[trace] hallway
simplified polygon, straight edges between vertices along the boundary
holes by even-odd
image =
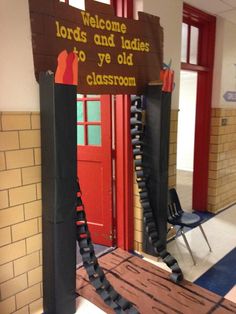
[[[176,177],[177,181],[177,185],[176,187],[177,191],[182,207],[183,208],[188,212],[192,212],[192,188],[193,172],[189,171],[186,171],[177,169]]]

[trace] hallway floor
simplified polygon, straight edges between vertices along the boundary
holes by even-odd
[[[211,271],[215,277],[214,267],[217,272],[216,279],[214,282],[214,287],[219,290],[221,296],[224,291],[224,297],[236,303],[236,286],[235,275],[236,253],[236,205],[223,211],[206,221],[203,226],[209,241],[212,248],[212,252],[210,252],[200,232],[199,228],[194,229],[186,233],[187,238],[196,260],[196,265],[194,266],[190,255],[189,254],[181,237],[168,243],[168,251],[177,259],[186,279],[194,283],[200,276],[203,283],[199,283],[202,287],[207,288],[204,282],[204,275],[208,276],[205,282],[209,283],[211,278]],[[104,312],[82,297],[78,297],[77,301],[78,307],[77,314],[82,313],[84,314],[89,313],[99,314]],[[162,268],[168,270],[165,264],[157,260],[156,258],[146,255],[144,259]],[[231,260],[232,258],[231,264],[224,262],[231,251]],[[232,272],[232,276],[229,276],[229,267]],[[221,274],[227,271],[226,276]],[[225,278],[230,280],[224,280]]]
[[[185,211],[190,212],[192,211],[192,188],[193,172],[189,171],[179,170],[177,169],[176,179],[177,183],[176,189],[181,203],[182,209],[183,207]]]
[[[167,246],[168,251],[176,258],[184,274],[185,279],[200,285],[208,289],[223,296],[236,303],[236,274],[235,270],[236,258],[236,204],[212,217],[204,223],[202,225],[212,248],[212,252],[210,252],[199,228],[196,228],[186,233],[186,236],[196,261],[196,265],[194,265],[190,255],[181,236],[176,239],[169,242]],[[163,262],[156,262],[156,259],[150,256],[144,258],[164,269],[168,269]],[[209,283],[213,279],[212,287]],[[231,256],[230,263],[228,256]],[[197,279],[201,277],[201,281]],[[219,292],[225,292],[224,294]]]

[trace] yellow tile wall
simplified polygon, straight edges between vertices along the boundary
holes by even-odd
[[[169,174],[168,183],[169,187],[172,187],[176,185],[176,159],[177,137],[177,128],[178,114],[178,110],[171,110],[171,117],[170,132],[169,155]],[[137,252],[142,252],[142,210],[139,198],[138,186],[137,186],[135,174],[134,175],[134,250],[139,251]]]
[[[42,294],[41,290],[42,276],[42,235],[41,218],[42,214],[41,195],[41,161],[40,138],[40,120],[39,113],[32,113],[26,112],[20,113],[2,112],[0,115],[0,298],[0,313],[3,314],[13,313],[18,314],[37,314],[42,313]]]
[[[209,165],[208,188],[208,210],[214,212],[215,212],[223,208],[236,202],[236,109],[213,108],[211,115],[211,133],[210,142]],[[227,125],[223,125],[225,121]]]

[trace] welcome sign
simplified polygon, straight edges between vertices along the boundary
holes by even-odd
[[[74,52],[78,59],[78,92],[84,94],[88,93],[103,94],[138,94],[142,93],[149,82],[159,80],[160,72],[162,66],[163,42],[163,31],[160,25],[158,17],[145,13],[139,12],[139,20],[134,20],[116,17],[113,10],[112,6],[104,4],[91,0],[85,1],[85,11],[77,9],[57,0],[29,0],[29,4],[31,23],[34,60],[36,78],[38,79],[39,72],[50,70],[55,72],[57,67],[57,60],[60,53],[66,50],[68,53]]]

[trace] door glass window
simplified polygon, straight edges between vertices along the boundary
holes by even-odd
[[[88,98],[100,98],[100,96],[98,95],[87,95]]]
[[[84,120],[84,116],[83,103],[82,101],[77,101],[77,122],[83,122]]]
[[[100,96],[96,95],[85,95],[77,94],[77,145],[84,145],[101,146],[102,142],[101,131],[101,105]]]
[[[198,62],[198,47],[199,29],[197,27],[191,26],[191,33],[190,38],[191,36],[190,47],[190,60],[189,60],[191,64],[197,64]]]
[[[83,0],[59,0],[59,2],[63,2],[75,7],[82,10],[85,10],[85,1]],[[112,2],[109,0],[97,0],[95,1],[101,2],[106,4],[110,4]]]
[[[188,29],[188,25],[186,23],[182,23],[182,33],[181,50],[181,62],[187,62],[187,49]]]
[[[181,62],[197,65],[199,62],[198,54],[199,48],[199,28],[192,25],[186,23],[182,23],[182,30],[181,51]]]
[[[77,145],[83,145],[85,144],[84,137],[84,126],[82,125],[77,125]]]
[[[89,125],[88,128],[88,145],[92,145],[101,146],[101,126],[93,125]]]
[[[100,103],[100,101],[87,101],[87,121],[90,122],[101,121]]]

